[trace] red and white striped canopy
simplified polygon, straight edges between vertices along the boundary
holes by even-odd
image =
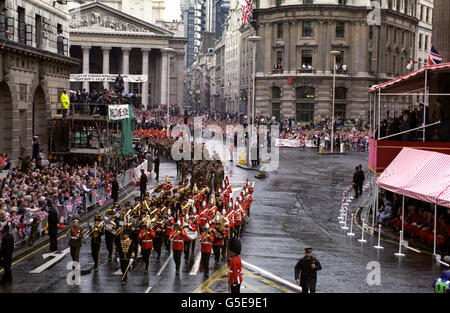
[[[376,180],[377,184],[382,188],[398,194],[446,207],[450,207],[450,155],[416,149],[404,148],[402,150],[392,162]]]

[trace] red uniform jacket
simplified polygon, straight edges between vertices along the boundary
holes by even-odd
[[[201,209],[197,217],[197,223],[200,228],[206,227],[205,226],[207,222],[207,217],[205,213],[203,212],[206,210]]]
[[[172,216],[167,223],[166,231],[164,235],[166,236],[170,236],[172,234],[173,230],[173,225],[175,222],[174,218]]]
[[[242,270],[241,264],[241,260],[238,256],[234,256],[229,263],[229,284],[232,285],[236,284],[240,284],[242,283],[242,279],[241,268]]]
[[[222,246],[223,242],[223,236],[224,235],[220,236],[221,232],[219,232],[216,228],[215,231],[217,235],[217,237],[214,237],[213,246]]]
[[[153,229],[149,231],[149,233],[148,235],[146,230],[141,230],[138,237],[141,244],[142,249],[145,250],[153,248],[153,243],[152,239],[156,237],[156,234],[154,230]]]
[[[184,248],[184,239],[187,238],[187,235],[185,231],[183,230],[182,232],[178,234],[178,233],[174,235],[173,240],[173,250],[183,250]]]
[[[212,243],[214,239],[214,237],[212,234],[208,237],[204,236],[201,236],[200,240],[203,240],[203,242],[201,242],[201,252],[204,253],[211,253],[212,249]]]

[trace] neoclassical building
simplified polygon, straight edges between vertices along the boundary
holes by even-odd
[[[0,5],[0,13],[5,7],[9,10],[4,14],[0,14],[0,153],[8,153],[11,160],[15,163],[20,156],[31,156],[32,136],[39,135],[41,142],[41,148],[48,153],[49,135],[49,121],[52,113],[61,107],[58,102],[62,91],[69,88],[70,67],[78,65],[78,60],[68,57],[68,7],[55,2],[40,0],[1,0]]]
[[[187,39],[172,30],[142,20],[100,2],[93,2],[71,10],[70,15],[70,56],[81,60],[81,65],[72,69],[72,74],[147,74],[148,80],[142,83],[132,82],[125,82],[125,93],[133,93],[142,99],[143,105],[154,104],[167,104],[167,93],[168,79],[170,79],[170,104],[176,104],[181,107],[183,103],[183,89],[184,49]],[[114,86],[112,82],[94,82],[84,81],[71,83],[71,90],[87,90],[107,88]],[[168,67],[170,57],[170,70]],[[164,25],[168,23],[160,23]]]
[[[406,65],[410,59],[414,59],[415,43],[415,34],[418,21],[416,17],[416,1],[401,0],[382,1],[380,25],[369,25],[368,16],[373,11],[370,7],[370,0],[259,0],[254,3],[254,19],[252,25],[262,39],[257,45],[256,72],[256,113],[287,117],[295,116],[297,120],[308,121],[316,120],[320,117],[331,117],[332,108],[334,57],[330,51],[340,51],[337,57],[335,114],[349,118],[359,118],[368,119],[368,87],[379,82],[385,81],[406,73]]]

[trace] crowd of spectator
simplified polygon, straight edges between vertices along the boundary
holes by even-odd
[[[433,246],[434,236],[434,205],[410,198],[405,197],[405,211],[404,234],[406,238],[418,241],[425,245]],[[378,223],[385,227],[392,228],[397,234],[402,228],[402,200],[400,195],[383,190],[379,195]],[[450,210],[446,208],[437,206],[437,248],[445,255],[450,253]]]

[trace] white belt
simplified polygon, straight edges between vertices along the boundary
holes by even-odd
[[[71,239],[75,239],[74,240],[78,239],[78,237],[71,237]]]
[[[152,242],[152,240],[142,240],[142,242]]]
[[[206,245],[212,245],[212,243],[210,242],[204,242],[201,244]]]
[[[185,242],[182,240],[174,240],[174,242]]]

